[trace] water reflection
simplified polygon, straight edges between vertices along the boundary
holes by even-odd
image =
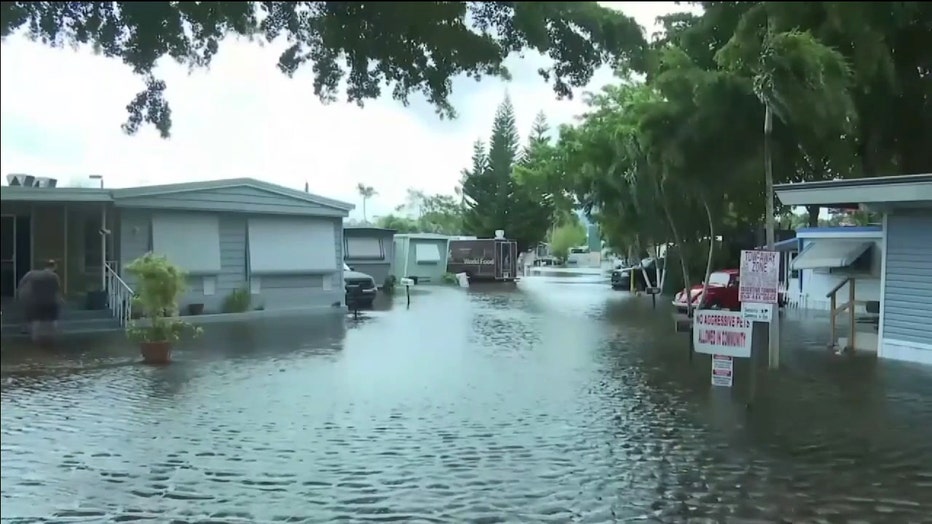
[[[825,328],[819,319],[792,314],[786,319],[784,372],[760,375],[758,400],[751,411],[745,409],[747,366],[739,366],[734,391],[710,388],[708,356],[688,361],[684,335],[674,333],[667,305],[609,290],[603,282],[564,284],[546,276],[524,279],[518,289],[419,289],[408,309],[402,295],[355,320],[341,315],[270,319],[235,325],[208,325],[203,338],[180,347],[176,365],[159,368],[137,365],[135,351],[119,338],[78,339],[43,355],[5,346],[2,358],[2,518],[105,521],[136,518],[257,522],[281,521],[596,522],[630,519],[702,522],[741,520],[917,522],[932,514],[932,373],[929,368],[830,355],[824,348]]]

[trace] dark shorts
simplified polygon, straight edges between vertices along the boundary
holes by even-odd
[[[58,320],[60,312],[60,306],[56,302],[51,304],[34,304],[27,308],[26,312],[27,322],[53,322]]]

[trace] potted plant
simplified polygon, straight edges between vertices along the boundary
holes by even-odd
[[[163,256],[147,253],[126,266],[127,272],[133,277],[135,290],[134,304],[142,313],[141,322],[133,321],[127,331],[129,338],[139,343],[143,359],[148,364],[164,364],[171,361],[172,346],[186,333],[196,336],[200,334],[200,328],[196,328],[178,318],[179,300],[186,289],[186,273]]]

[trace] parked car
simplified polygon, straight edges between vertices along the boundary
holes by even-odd
[[[644,291],[649,287],[644,277],[644,273],[646,272],[652,284],[656,286],[658,282],[658,270],[663,264],[663,258],[658,260],[653,258],[645,258],[638,264],[630,267],[613,269],[611,273],[611,285],[613,290],[630,290],[632,272],[635,276],[635,289],[639,291]]]
[[[540,257],[534,259],[533,265],[539,267],[546,267],[555,266],[559,265],[560,260],[555,257],[549,255]]]
[[[706,291],[708,296],[704,303],[704,309],[722,309],[734,311],[740,311],[741,307],[739,296],[740,270],[736,269],[718,270],[710,274]],[[679,312],[684,313],[688,312],[687,291],[684,289],[676,295],[673,304]],[[700,283],[691,287],[688,294],[694,308],[698,306],[704,285]],[[786,297],[784,292],[780,291],[778,298],[778,307],[783,307],[786,303]]]
[[[345,300],[347,304],[351,301],[350,292],[350,286],[359,286],[361,291],[362,297],[359,301],[361,307],[371,307],[377,295],[377,285],[374,278],[370,275],[356,271],[344,263],[343,268],[343,276],[346,295]]]

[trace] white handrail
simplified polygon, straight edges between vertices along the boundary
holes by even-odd
[[[131,318],[133,297],[135,295],[133,291],[112,267],[110,262],[105,263],[106,279],[106,289],[108,297],[108,306],[113,317],[118,319],[121,326],[127,326]]]

